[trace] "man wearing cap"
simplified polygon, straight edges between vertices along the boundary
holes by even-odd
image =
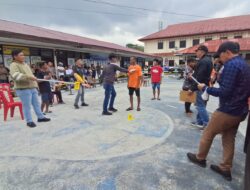
[[[220,86],[219,88],[209,87],[205,84],[198,85],[198,88],[202,91],[206,90],[208,94],[219,98],[219,107],[213,114],[207,128],[205,129],[200,141],[199,150],[197,154],[188,153],[187,155],[190,161],[202,167],[206,167],[206,159],[214,138],[217,134],[222,134],[223,155],[223,159],[220,165],[211,165],[211,169],[215,172],[223,176],[226,180],[230,181],[232,180],[231,171],[233,161],[235,140],[236,135],[240,122],[246,118],[248,111],[248,106],[247,101],[250,94],[250,90],[249,86],[250,82],[250,66],[239,55],[239,45],[234,42],[224,42],[219,48],[217,52],[224,67],[218,82]]]
[[[207,85],[208,86],[210,81],[211,71],[212,73],[213,66],[211,58],[207,56],[208,50],[208,48],[206,46],[202,45],[200,45],[196,51],[196,55],[199,61],[198,62],[194,72],[193,76],[199,83],[203,83]],[[197,111],[196,122],[193,122],[192,125],[201,128],[199,129],[204,129],[207,125],[209,120],[208,111],[207,113],[206,107],[207,101],[204,101],[202,98],[202,92],[200,91],[198,91],[197,84],[195,84],[192,88],[191,90],[193,91],[197,91],[196,105]]]

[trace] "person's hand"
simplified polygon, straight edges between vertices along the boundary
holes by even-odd
[[[136,71],[136,69],[131,69],[130,68],[129,73],[132,73]]]
[[[190,97],[193,93],[191,90],[188,90],[188,94]]]
[[[198,89],[201,91],[206,85],[202,83],[203,84],[199,84],[198,86]]]
[[[37,78],[33,76],[30,76],[29,79],[33,81],[37,81]]]

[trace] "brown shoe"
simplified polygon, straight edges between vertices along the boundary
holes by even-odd
[[[206,168],[206,160],[201,160],[197,159],[196,155],[192,153],[187,153],[187,156],[190,161],[195,164],[201,167]]]
[[[232,181],[232,178],[231,171],[223,171],[219,166],[215,165],[212,165],[210,166],[211,170],[212,170],[217,173],[219,174],[228,181]]]

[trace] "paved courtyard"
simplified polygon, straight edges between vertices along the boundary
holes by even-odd
[[[86,91],[86,101],[91,107],[81,107],[80,111],[73,108],[74,96],[70,96],[67,91],[63,95],[66,105],[56,105],[50,109],[54,112],[48,115],[53,120],[49,123],[40,124],[34,129],[27,128],[17,112],[13,119],[8,118],[7,122],[3,123],[2,109],[0,112],[0,190],[90,190],[94,189],[101,190],[199,190],[242,190],[242,185],[245,157],[243,149],[244,136],[238,132],[237,139],[232,182],[225,181],[210,170],[197,167],[187,161],[186,155],[187,151],[196,151],[201,134],[199,130],[190,126],[191,118],[185,116],[183,104],[178,99],[178,94],[183,82],[172,78],[164,79],[161,101],[151,101],[151,87],[145,87],[141,88],[142,100],[142,112],[131,111],[134,120],[129,121],[126,109],[129,105],[126,84],[116,84],[117,93],[116,108],[120,111],[109,117],[101,116],[104,90],[100,87]],[[221,139],[217,136],[208,158],[208,163],[219,163],[222,156],[221,147]],[[210,112],[214,111],[218,102],[212,98],[209,103],[208,108]],[[244,125],[240,130],[244,131]]]

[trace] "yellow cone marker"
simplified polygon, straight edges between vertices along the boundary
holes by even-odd
[[[128,114],[128,121],[133,121],[134,119],[133,115],[132,114]]]

